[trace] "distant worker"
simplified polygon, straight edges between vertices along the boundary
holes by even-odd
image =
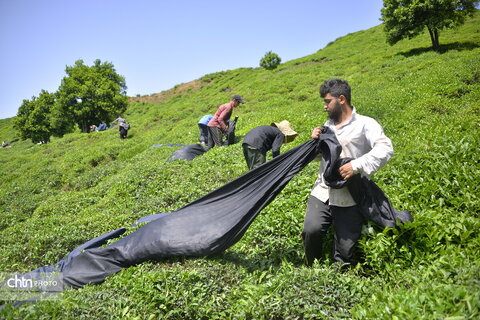
[[[292,129],[290,123],[286,120],[284,120],[279,123],[273,123],[269,126],[267,125],[256,127],[249,131],[244,138],[242,146],[246,162],[249,169],[252,170],[266,162],[266,155],[267,151],[272,150],[273,159],[280,154],[280,148],[283,143],[287,143],[293,141],[298,134]]]
[[[207,126],[209,122],[213,117],[212,115],[205,115],[199,120],[198,125],[200,133],[199,141],[202,143],[207,144],[208,142],[208,128]]]
[[[208,129],[209,133],[208,138],[208,147],[211,148],[215,146],[221,146],[225,145],[224,141],[224,136],[226,132],[228,127],[227,122],[230,118],[232,114],[234,108],[244,103],[243,98],[239,95],[234,95],[231,101],[227,103],[220,106],[213,117],[208,124]]]
[[[120,138],[122,139],[126,139],[127,137],[128,131],[130,128],[130,123],[125,123],[127,122],[120,124]]]
[[[120,139],[124,139],[127,137],[128,131],[130,127],[130,124],[125,121],[127,120],[121,117],[119,117],[112,122],[118,122],[119,126]]]
[[[97,128],[97,131],[105,131],[107,127],[106,123],[104,122],[106,121],[102,121]]]
[[[118,122],[119,124],[121,123],[125,123],[126,121],[126,119],[119,116],[118,118],[113,121],[114,122]]]

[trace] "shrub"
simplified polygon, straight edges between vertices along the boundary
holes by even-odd
[[[277,54],[272,52],[271,50],[264,55],[260,61],[260,66],[268,70],[272,70],[276,68],[281,63],[281,59]]]

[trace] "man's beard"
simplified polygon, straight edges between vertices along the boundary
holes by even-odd
[[[334,108],[329,112],[328,113],[328,118],[330,119],[336,124],[340,122],[341,118],[342,111],[341,104],[337,101],[335,104]]]

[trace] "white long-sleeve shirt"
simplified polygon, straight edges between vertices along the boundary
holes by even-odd
[[[360,173],[364,175],[369,176],[374,173],[390,159],[393,154],[393,147],[390,139],[384,134],[383,129],[377,121],[372,118],[357,114],[354,107],[351,119],[339,128],[337,128],[331,119],[324,124],[334,131],[337,138],[342,148],[340,158],[354,158],[351,162],[354,173]],[[324,202],[328,200],[330,205],[342,207],[348,207],[356,205],[356,204],[346,187],[338,189],[330,188],[326,186],[323,179],[324,169],[323,163],[320,168],[318,177],[312,190],[311,195]]]

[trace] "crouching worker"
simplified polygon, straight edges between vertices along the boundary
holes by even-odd
[[[272,150],[272,156],[275,157],[279,155],[282,143],[287,143],[293,141],[298,134],[291,128],[290,123],[286,120],[284,120],[279,123],[272,123],[270,126],[266,125],[254,128],[248,132],[244,138],[242,146],[243,147],[243,151],[249,170],[254,169],[266,162],[266,155],[267,151]]]
[[[200,135],[199,139],[200,143],[207,144],[208,142],[208,124],[213,117],[212,115],[205,115],[199,120],[198,125],[200,133]]]

